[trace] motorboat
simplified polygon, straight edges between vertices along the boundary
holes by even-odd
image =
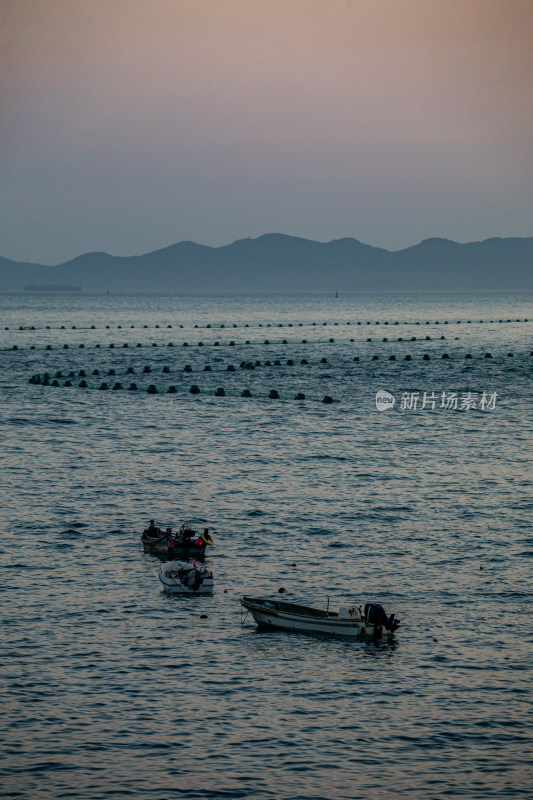
[[[259,628],[314,633],[355,638],[371,637],[377,639],[393,636],[400,624],[393,614],[388,617],[381,605],[370,603],[365,605],[364,612],[358,606],[344,606],[333,612],[329,607],[323,609],[300,605],[275,598],[242,596],[240,603],[246,613],[240,617],[243,623],[249,611]]]
[[[190,523],[183,523],[178,533],[174,533],[172,528],[163,529],[155,525],[152,519],[149,526],[142,532],[141,539],[144,552],[173,559],[177,557],[187,560],[191,557],[201,559],[205,556],[206,547],[214,545],[212,536],[206,528],[200,535],[193,529]]]
[[[213,594],[213,573],[203,565],[199,565],[194,562],[186,562],[174,560],[164,563],[161,567],[159,573],[159,578],[165,590],[172,593],[177,593],[193,595],[198,595]]]

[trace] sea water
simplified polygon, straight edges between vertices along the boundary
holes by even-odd
[[[532,295],[333,295],[169,297],[165,296],[3,295],[0,352],[2,483],[1,591],[3,623],[1,762],[2,795],[30,800],[132,798],[299,800],[494,798],[531,797],[530,722],[532,508],[531,445]],[[277,595],[283,587],[285,599],[323,607],[378,602],[402,621],[394,640],[376,643],[258,630],[240,611],[240,595]],[[215,541],[206,561],[216,577],[213,597],[165,596],[158,580],[159,560],[142,552],[139,535],[152,517],[161,525],[208,527]],[[395,398],[382,411],[375,404],[380,390]],[[28,383],[46,372],[59,386]]]

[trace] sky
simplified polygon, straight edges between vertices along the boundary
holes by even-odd
[[[277,232],[324,241],[348,236],[395,251],[436,235],[463,242],[498,236],[533,236],[533,0],[0,0],[0,257],[55,265],[90,250],[127,256],[149,252],[186,239],[217,247],[248,236]]]

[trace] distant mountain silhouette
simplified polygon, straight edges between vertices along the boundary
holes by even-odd
[[[393,251],[366,245],[353,238],[343,238],[325,243],[274,233],[255,238],[241,239],[223,247],[214,248],[186,241],[140,256],[119,257],[100,252],[87,253],[57,266],[23,263],[0,258],[0,289],[19,292],[27,284],[81,285],[88,292],[181,292],[260,291],[316,291],[477,290],[533,290],[533,238],[493,238],[478,242],[461,244],[445,239],[431,238],[405,250]]]

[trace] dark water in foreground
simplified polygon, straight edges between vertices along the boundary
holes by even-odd
[[[326,298],[320,296],[219,298],[1,296],[3,346],[0,377],[3,499],[0,586],[3,614],[1,785],[5,797],[51,798],[201,798],[426,800],[531,797],[531,563],[533,552],[530,436],[531,432],[532,298],[517,295],[393,296]],[[393,643],[374,644],[259,631],[248,620],[240,626],[239,595],[273,593],[283,586],[288,598],[316,604],[379,601],[403,621]],[[215,596],[200,598],[167,597],[160,592],[157,560],[139,551],[138,536],[150,517],[174,526],[187,519],[213,530],[216,545],[208,554],[215,577]],[[176,395],[94,389],[103,381],[177,387]],[[76,372],[72,388],[28,385],[31,375]],[[381,388],[397,397],[393,410],[377,412],[374,397]],[[458,409],[441,407],[442,393],[458,393]],[[86,371],[89,389],[76,389],[80,370]],[[478,408],[484,391],[495,407]],[[241,361],[261,361],[254,370],[240,368]],[[202,389],[198,396],[187,393],[193,383]],[[338,403],[320,403],[326,393]],[[282,399],[266,399],[273,388]],[[246,387],[255,397],[239,397]]]

